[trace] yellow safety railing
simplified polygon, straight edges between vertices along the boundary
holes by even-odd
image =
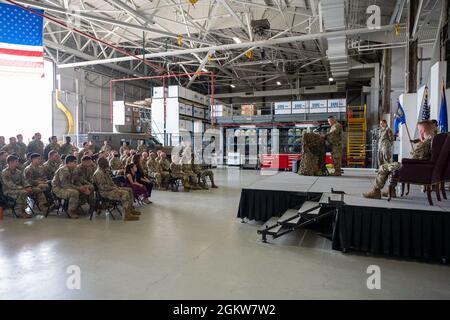
[[[361,106],[347,106],[347,166],[364,166],[366,161],[366,148],[367,126],[367,120],[366,105]]]

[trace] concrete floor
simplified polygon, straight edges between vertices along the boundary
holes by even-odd
[[[91,222],[86,218],[75,220],[52,216],[46,219],[18,220],[7,217],[0,224],[0,299],[268,299],[433,299],[450,299],[450,267],[446,266],[342,253],[331,250],[322,239],[317,246],[294,245],[277,241],[273,244],[261,244],[256,233],[259,225],[254,223],[241,224],[236,216],[241,188],[263,178],[257,171],[217,170],[216,175],[220,188],[216,190],[179,193],[156,191],[153,197],[154,204],[142,208],[143,215],[140,222],[109,221],[103,216]],[[365,272],[370,264],[381,267],[381,290],[369,290],[365,284],[369,275]],[[78,290],[68,290],[66,283],[69,276],[66,269],[72,265],[80,266],[82,287]]]

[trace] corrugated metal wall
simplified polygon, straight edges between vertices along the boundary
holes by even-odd
[[[112,132],[112,125],[110,117],[110,98],[109,85],[110,77],[81,69],[76,70],[64,69],[57,71],[57,88],[64,92],[73,93],[74,96],[78,95],[78,116],[79,134],[85,134],[92,131],[108,132]],[[134,101],[143,99],[150,96],[151,89],[147,90],[129,83],[115,83],[113,94],[116,100]],[[53,132],[60,138],[67,133],[67,124],[64,115],[54,106],[53,127]]]

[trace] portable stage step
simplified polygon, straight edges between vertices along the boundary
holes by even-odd
[[[267,236],[270,235],[274,239],[275,239],[295,230],[302,226],[306,222],[319,215],[320,211],[320,203],[313,201],[305,201],[299,210],[295,209],[289,209],[279,218],[275,218],[273,217],[265,223],[262,228],[257,231],[258,233],[262,235],[262,241],[267,243]]]

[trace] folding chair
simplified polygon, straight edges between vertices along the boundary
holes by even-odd
[[[119,208],[120,202],[121,201],[108,199],[104,197],[102,197],[96,185],[94,185],[94,189],[96,194],[96,201],[97,215],[100,215],[102,211],[102,206],[105,206],[105,210],[110,214],[113,220],[115,220],[115,215],[114,217],[113,211],[117,211],[121,217],[122,216],[122,212]],[[90,215],[90,219],[91,221],[94,214],[94,212],[93,211]]]

